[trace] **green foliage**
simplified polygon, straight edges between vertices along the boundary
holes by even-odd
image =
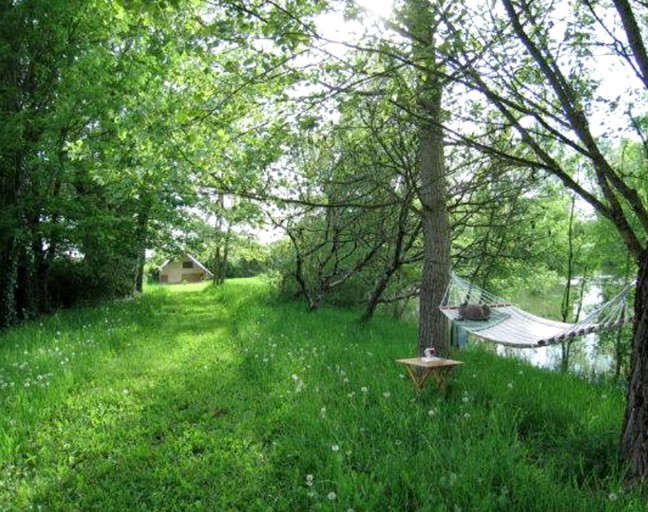
[[[418,395],[393,359],[414,353],[416,336],[415,327],[378,317],[370,324],[358,322],[352,313],[324,308],[315,315],[306,313],[298,303],[276,303],[262,280],[233,280],[218,288],[202,285],[151,286],[143,296],[94,309],[80,309],[4,332],[0,341],[0,403],[5,414],[0,417],[0,506],[9,512],[30,509],[119,511],[135,507],[144,510],[440,510],[514,510],[639,511],[645,508],[642,496],[625,488],[615,454],[624,394],[613,385],[587,383],[575,377],[542,371],[475,348],[457,355],[465,364],[452,376],[443,394],[431,386]]]
[[[186,220],[199,204],[204,210],[205,191],[217,184],[235,188],[255,185],[259,171],[279,156],[277,143],[264,145],[264,133],[255,128],[266,120],[259,99],[275,93],[295,81],[295,73],[272,73],[285,64],[285,55],[300,50],[311,28],[306,17],[325,7],[321,2],[295,3],[286,6],[256,5],[249,8],[231,2],[207,4],[190,0],[166,2],[70,2],[41,0],[33,2],[5,2],[0,9],[0,116],[0,196],[0,264],[6,273],[0,280],[0,328],[50,307],[50,292],[47,275],[57,258],[78,254],[108,288],[99,295],[129,294],[142,278],[145,248],[170,246],[177,231],[191,231]],[[108,285],[113,269],[129,274],[130,287]],[[274,51],[259,52],[257,45],[262,41]]]
[[[269,263],[271,251],[271,247],[258,242],[254,239],[246,237],[235,237],[231,249],[231,254],[228,263],[228,269],[227,273],[228,277],[251,277],[266,273],[269,268]]]
[[[89,265],[87,261],[68,258],[57,258],[52,264],[48,273],[48,286],[51,291],[51,307],[56,308],[68,308],[82,304],[95,304],[103,300],[124,296],[132,290],[132,274],[126,270],[122,271],[123,262],[115,261],[108,262],[105,267],[98,265]]]

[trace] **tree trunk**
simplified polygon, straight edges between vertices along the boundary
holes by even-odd
[[[0,272],[0,329],[8,327],[14,324],[18,318],[16,304],[16,289],[18,277],[18,253],[14,237],[10,237],[0,249],[0,268],[2,268],[2,272]]]
[[[435,29],[438,25],[434,6],[426,0],[410,0],[407,25],[411,34],[413,58],[420,64],[421,73],[417,86],[417,93],[420,116],[418,123],[419,145],[418,163],[420,176],[420,199],[422,204],[423,254],[423,271],[420,294],[418,350],[421,355],[426,347],[433,345],[441,356],[447,355],[450,347],[450,335],[448,321],[439,308],[448,284],[450,267],[450,233],[445,171],[444,147],[442,121],[443,117],[442,104],[443,83],[439,75],[436,57]]]
[[[635,320],[633,328],[633,346],[628,394],[621,440],[621,459],[627,464],[629,473],[628,478],[634,481],[645,481],[648,474],[648,250],[645,250],[639,259],[639,267],[635,301]]]
[[[620,381],[622,367],[623,363],[623,358],[624,352],[622,348],[622,337],[623,327],[619,327],[616,333],[614,342],[615,354],[615,372],[614,376],[616,381]],[[626,307],[624,306],[621,316],[621,320],[625,321],[626,315]]]
[[[231,228],[228,224],[226,233],[224,235],[221,231],[217,234],[218,240],[214,255],[214,264],[213,277],[212,281],[214,285],[220,285],[224,284],[226,276],[229,251],[229,246],[231,235]]]
[[[223,247],[222,258],[220,262],[219,275],[219,284],[223,284],[226,278],[228,261],[229,255],[229,248],[231,236],[231,226],[228,224]]]
[[[146,249],[143,245],[138,252],[136,266],[134,286],[134,293],[142,293],[143,291],[144,276],[145,272],[146,253]]]
[[[374,288],[367,303],[366,309],[362,316],[362,321],[368,321],[372,319],[381,298],[387,287],[392,276],[396,269],[388,268],[383,274],[377,285]]]
[[[420,146],[419,162],[421,174],[421,193],[424,249],[423,271],[420,294],[419,326],[418,345],[420,355],[427,346],[434,346],[439,354],[443,356],[447,355],[450,347],[449,328],[447,320],[439,308],[448,285],[450,265],[450,239],[449,216],[446,205],[446,191],[442,131],[439,125],[429,124],[420,128],[419,142]],[[441,92],[438,90],[434,103],[427,106],[434,110],[428,112],[434,118],[439,119],[441,112]]]
[[[569,320],[571,306],[571,282],[573,277],[575,256],[574,258],[573,228],[575,209],[575,196],[572,194],[568,230],[568,243],[567,266],[567,273],[565,283],[565,288],[562,299],[561,308],[561,317],[563,322],[568,322]],[[561,341],[561,362],[560,367],[562,372],[567,372],[569,367],[569,360],[571,345],[573,338]]]

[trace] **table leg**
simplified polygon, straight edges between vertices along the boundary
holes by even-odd
[[[406,366],[408,374],[418,391],[422,391],[427,381],[432,374],[436,382],[437,388],[442,392],[445,388],[446,378],[451,374],[455,367],[439,368],[429,368],[425,369],[420,377],[416,373],[410,365]]]
[[[425,372],[419,378],[409,365],[406,366],[409,376],[415,385],[418,391],[422,391],[423,387],[424,387],[427,380],[433,372],[433,369],[429,368],[425,370]]]
[[[437,388],[442,391],[445,389],[445,383],[447,378],[453,371],[455,367],[449,367],[442,370],[442,369],[434,373],[435,379],[437,384]]]

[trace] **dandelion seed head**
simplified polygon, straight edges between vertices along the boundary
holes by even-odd
[[[329,501],[333,501],[336,500],[337,496],[335,492],[331,491],[333,492],[329,492],[329,495],[328,493],[327,497]]]

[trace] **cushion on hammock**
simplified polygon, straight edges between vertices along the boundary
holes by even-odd
[[[464,320],[485,320],[489,319],[491,311],[489,305],[485,305],[466,303],[464,303],[459,306],[458,314],[459,312],[459,319]]]

